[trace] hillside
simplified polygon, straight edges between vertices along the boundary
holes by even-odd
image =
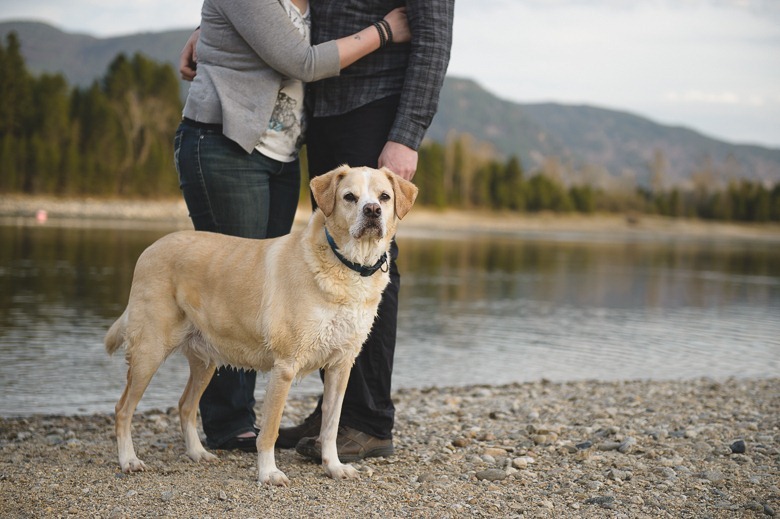
[[[72,86],[86,87],[96,79],[104,75],[110,62],[120,53],[130,55],[139,52],[160,62],[169,63],[177,70],[180,51],[192,31],[188,30],[170,31],[154,33],[143,33],[111,38],[96,38],[88,35],[67,33],[47,24],[36,22],[0,22],[0,37],[5,45],[6,34],[15,30],[19,37],[22,53],[30,70],[34,73],[61,73]],[[183,83],[182,93],[186,96],[187,86]]]
[[[597,178],[606,171],[612,176],[630,176],[645,184],[649,183],[651,175],[650,165],[658,157],[663,158],[666,181],[679,182],[690,178],[693,172],[709,169],[714,177],[760,180],[776,183],[780,180],[780,149],[731,144],[707,137],[691,129],[661,125],[648,119],[625,112],[589,106],[577,106],[552,103],[538,104],[515,103],[499,99],[471,80],[448,78],[442,93],[440,110],[429,132],[429,138],[440,141],[452,130],[469,133],[482,140],[490,141],[502,154],[517,154],[528,171],[543,165],[546,157],[556,157],[563,170],[588,170],[590,179]]]
[[[517,103],[499,99],[472,80],[450,77],[446,82],[441,98],[439,111],[428,134],[429,139],[443,142],[450,132],[469,133],[477,140],[489,142],[502,156],[519,155],[526,171],[534,171],[554,157],[562,177],[583,178],[592,182],[603,182],[605,178],[627,178],[646,185],[651,182],[653,162],[667,183],[687,182],[695,174],[716,179],[744,178],[772,183],[780,182],[780,149],[732,144],[710,138],[690,129],[662,125],[630,113],[591,106],[577,106],[552,103],[538,104]],[[0,22],[0,36],[4,42],[7,32],[17,31],[28,66],[33,72],[61,72],[72,85],[85,86],[104,74],[109,63],[120,51],[129,54],[140,52],[158,61],[168,63],[177,68],[179,52],[191,31],[186,30],[136,34],[112,38],[96,38],[86,35],[66,33],[46,24],[34,22]],[[182,81],[182,94],[186,94],[187,84]]]

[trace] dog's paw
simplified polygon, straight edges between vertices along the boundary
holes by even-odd
[[[136,472],[141,472],[146,470],[146,467],[144,463],[136,457],[134,457],[125,461],[120,464],[123,472],[125,473]]]
[[[285,474],[281,471],[277,469],[267,472],[259,472],[258,483],[263,484],[275,486],[283,486],[285,487],[289,485],[289,480]]]
[[[216,462],[220,459],[217,456],[201,448],[200,450],[195,451],[191,452],[187,452],[187,457],[194,462]]]
[[[339,463],[331,466],[324,465],[326,474],[330,477],[337,480],[346,479],[359,479],[359,473],[352,465]]]

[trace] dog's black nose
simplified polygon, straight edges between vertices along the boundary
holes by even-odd
[[[377,203],[367,203],[363,208],[363,213],[365,217],[372,218],[377,218],[381,216],[381,206]]]

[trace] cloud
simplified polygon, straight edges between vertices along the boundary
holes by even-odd
[[[149,31],[157,31],[195,27],[199,24],[201,3],[190,0],[168,0],[164,1],[150,0],[72,0],[68,2],[49,0],[3,0],[1,20],[33,20],[46,22],[66,31],[88,34],[94,36],[114,36]]]
[[[689,90],[682,92],[667,92],[665,96],[666,100],[673,103],[688,103],[709,104],[732,105],[745,105],[753,107],[760,107],[765,105],[768,101],[763,96],[755,95],[741,95],[734,92],[727,91],[717,92],[707,92],[699,90]]]

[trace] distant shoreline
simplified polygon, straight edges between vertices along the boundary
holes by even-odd
[[[477,234],[504,235],[535,239],[602,239],[607,240],[646,239],[669,239],[742,240],[780,242],[780,223],[752,224],[668,218],[651,215],[597,214],[593,215],[544,213],[530,214],[460,210],[440,210],[420,207],[414,209],[405,219],[401,227],[400,235],[433,235],[445,237],[470,236]],[[182,199],[162,199],[156,200],[92,198],[63,198],[44,196],[0,195],[0,225],[37,225],[79,227],[157,228],[175,230],[192,228]],[[302,203],[296,215],[296,223],[303,224],[309,216],[309,207]]]

